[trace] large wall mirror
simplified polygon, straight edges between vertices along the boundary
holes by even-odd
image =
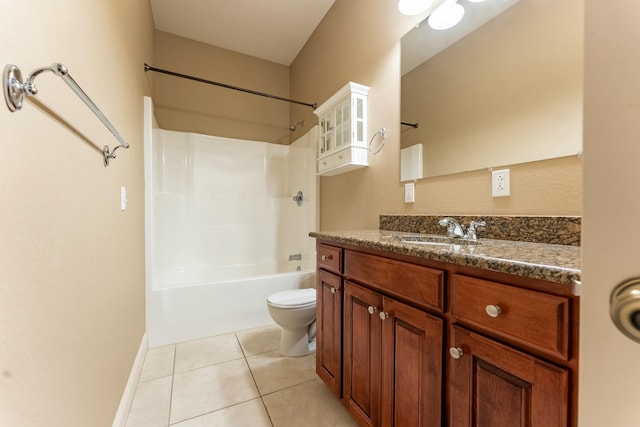
[[[441,31],[431,30],[425,21],[402,38],[401,121],[418,126],[401,125],[401,150],[406,151],[422,151],[422,173],[424,178],[580,154],[582,147],[583,0],[486,0],[480,3],[457,0],[466,10],[463,21],[475,13],[474,9],[495,2],[503,6],[494,9],[493,16],[483,17],[481,24],[467,34],[455,36],[453,41],[445,40],[444,33],[456,31],[456,27]],[[423,57],[416,60],[416,51],[420,52],[420,43],[424,43]],[[421,143],[422,150],[403,150]]]

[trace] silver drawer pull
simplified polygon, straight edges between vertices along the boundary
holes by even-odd
[[[371,316],[372,315],[378,311],[377,307],[369,306],[368,308],[368,312]]]
[[[487,305],[485,308],[486,314],[493,318],[499,317],[498,316],[502,313],[502,309],[499,306],[495,305]]]
[[[331,255],[321,255],[321,259],[322,261],[326,261],[329,260],[329,261],[333,259],[333,256]]]
[[[463,349],[459,347],[452,347],[449,349],[449,353],[452,358],[458,360],[456,359],[460,359],[463,355]]]

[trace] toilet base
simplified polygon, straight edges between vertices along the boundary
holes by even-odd
[[[309,341],[308,326],[297,330],[288,330],[282,329],[280,341],[279,352],[282,356],[298,357],[307,355],[315,351],[315,340]]]

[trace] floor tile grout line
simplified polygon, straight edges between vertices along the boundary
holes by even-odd
[[[245,404],[254,400],[260,399],[260,396],[253,398],[235,403],[207,412],[200,414],[181,420],[175,422],[171,424],[168,424],[169,427],[191,420],[197,419],[206,415],[208,415],[227,409],[244,404]]]
[[[246,359],[247,355],[241,342],[239,337],[238,336],[237,331],[233,333],[235,337],[239,347],[242,353],[244,358]]]
[[[276,390],[266,393],[260,396],[261,398],[275,394],[287,390],[297,387],[298,387],[304,384],[310,383],[316,380],[315,376],[313,379],[306,380],[299,383],[295,384]]]
[[[171,426],[171,416],[173,399],[174,385],[175,374],[175,370],[177,351],[177,345],[174,344],[173,349],[173,361],[171,375],[171,382],[169,402],[169,409],[168,413],[167,426]]]
[[[274,427],[273,420],[269,411],[263,399],[263,396],[259,388],[253,372],[249,363],[248,362],[247,357],[236,331],[235,333],[236,339],[237,339],[242,351],[244,355],[244,359],[257,391],[261,402],[266,413],[270,423],[272,427]]]

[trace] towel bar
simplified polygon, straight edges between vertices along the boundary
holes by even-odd
[[[26,81],[22,82],[22,74],[20,70],[17,66],[11,64],[7,64],[4,69],[3,78],[3,85],[5,100],[10,111],[14,112],[21,109],[25,95],[30,96],[36,95],[38,92],[34,81],[37,76],[43,72],[50,71],[60,77],[103,123],[112,134],[119,142],[121,143],[112,150],[105,144],[103,148],[104,162],[105,167],[109,165],[109,160],[115,158],[115,152],[119,147],[129,148],[129,144],[124,139],[96,105],[75,81],[68,72],[68,70],[62,63],[56,63],[49,67],[42,67],[33,71],[30,76],[27,76]]]

